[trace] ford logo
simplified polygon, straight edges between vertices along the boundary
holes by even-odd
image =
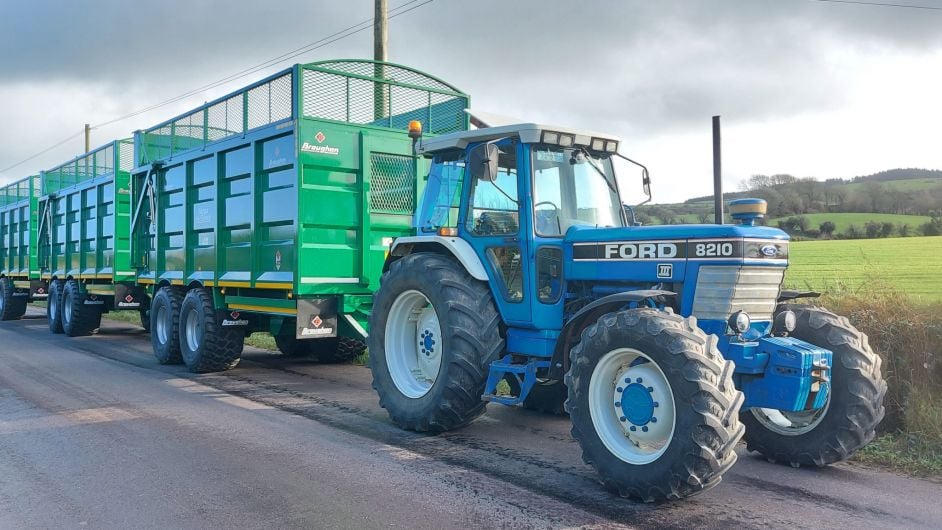
[[[774,257],[778,254],[778,250],[776,246],[771,244],[761,246],[760,251],[764,256],[769,257]]]

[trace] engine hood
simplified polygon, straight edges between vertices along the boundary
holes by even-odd
[[[666,225],[660,226],[615,228],[573,227],[565,235],[564,246],[567,279],[573,280],[596,280],[638,282],[683,282],[689,268],[691,273],[700,265],[758,265],[783,267],[787,265],[788,235],[779,229],[759,226],[727,225]]]

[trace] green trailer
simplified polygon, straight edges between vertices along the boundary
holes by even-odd
[[[44,300],[47,295],[47,285],[41,278],[36,254],[37,240],[38,199],[40,192],[40,176],[36,175],[9,184],[0,188],[0,320],[10,320],[22,317],[25,313],[28,302],[32,300]]]
[[[468,130],[468,96],[436,78],[402,65],[359,60],[343,60],[297,65],[163,123],[134,134],[135,159],[131,179],[131,263],[138,285],[146,287],[153,298],[150,314],[154,352],[161,363],[185,362],[190,370],[200,372],[228,369],[238,363],[246,333],[270,331],[283,354],[312,356],[322,361],[344,360],[362,351],[368,316],[392,239],[411,234],[411,220],[425,173],[424,161],[416,159],[407,127],[415,119],[429,135]]]
[[[88,335],[98,328],[102,313],[115,310],[134,310],[146,315],[148,300],[146,291],[135,285],[136,270],[130,266],[130,239],[129,235],[130,195],[129,181],[134,158],[132,141],[128,139],[112,142],[42,173],[42,194],[39,199],[38,242],[36,253],[42,277],[49,285],[48,321],[51,331],[72,336]]]

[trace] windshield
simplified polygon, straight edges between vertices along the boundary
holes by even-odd
[[[538,236],[560,237],[572,226],[625,227],[621,201],[616,190],[611,157],[600,158],[579,148],[566,148],[539,145],[533,147],[533,182],[534,224]]]

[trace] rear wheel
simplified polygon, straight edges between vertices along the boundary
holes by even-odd
[[[624,496],[649,502],[687,497],[713,487],[736,461],[735,445],[744,432],[737,415],[744,398],[732,381],[733,363],[723,359],[716,347],[716,338],[706,336],[691,319],[652,309],[633,309],[605,315],[584,330],[579,344],[570,352],[572,364],[566,378],[569,395],[566,405],[572,420],[572,434],[582,447],[584,460],[596,469],[604,484]]]
[[[62,330],[68,336],[73,337],[90,335],[94,330],[99,328],[102,315],[101,306],[85,303],[90,301],[85,294],[81,294],[79,282],[73,279],[65,283],[61,300],[62,324]]]
[[[152,301],[150,309],[150,324],[152,345],[155,356],[160,364],[177,364],[183,361],[180,351],[179,333],[180,323],[180,311],[183,300],[183,289],[176,287],[166,286],[159,289]]]
[[[471,277],[460,264],[446,256],[428,253],[416,253],[393,262],[382,280],[382,285],[375,297],[370,319],[369,350],[374,389],[378,392],[381,406],[386,408],[393,421],[402,428],[419,431],[444,431],[465,425],[483,413],[486,404],[481,400],[490,363],[498,358],[504,343],[499,331],[500,320],[487,285]]]
[[[200,373],[223,371],[233,368],[239,363],[244,345],[244,329],[234,327],[228,328],[222,326],[216,316],[216,312],[211,294],[201,287],[189,291],[183,301],[180,313],[180,350],[184,363],[191,372]]]
[[[62,320],[62,294],[64,283],[60,280],[50,280],[47,301],[47,319],[49,328],[52,333],[63,333]]]
[[[872,440],[877,426],[884,416],[883,400],[887,387],[881,372],[881,359],[871,349],[866,335],[854,328],[846,318],[838,316],[824,309],[811,306],[785,305],[780,310],[790,309],[796,314],[797,326],[791,336],[817,346],[830,349],[833,353],[830,391],[826,405],[819,410],[795,412],[756,408],[743,412],[742,420],[746,427],[747,450],[760,453],[768,459],[792,465],[822,466],[845,460]]]
[[[12,280],[9,277],[0,278],[0,320],[13,320],[21,317],[25,314],[28,300],[26,296],[14,296],[16,290]]]

